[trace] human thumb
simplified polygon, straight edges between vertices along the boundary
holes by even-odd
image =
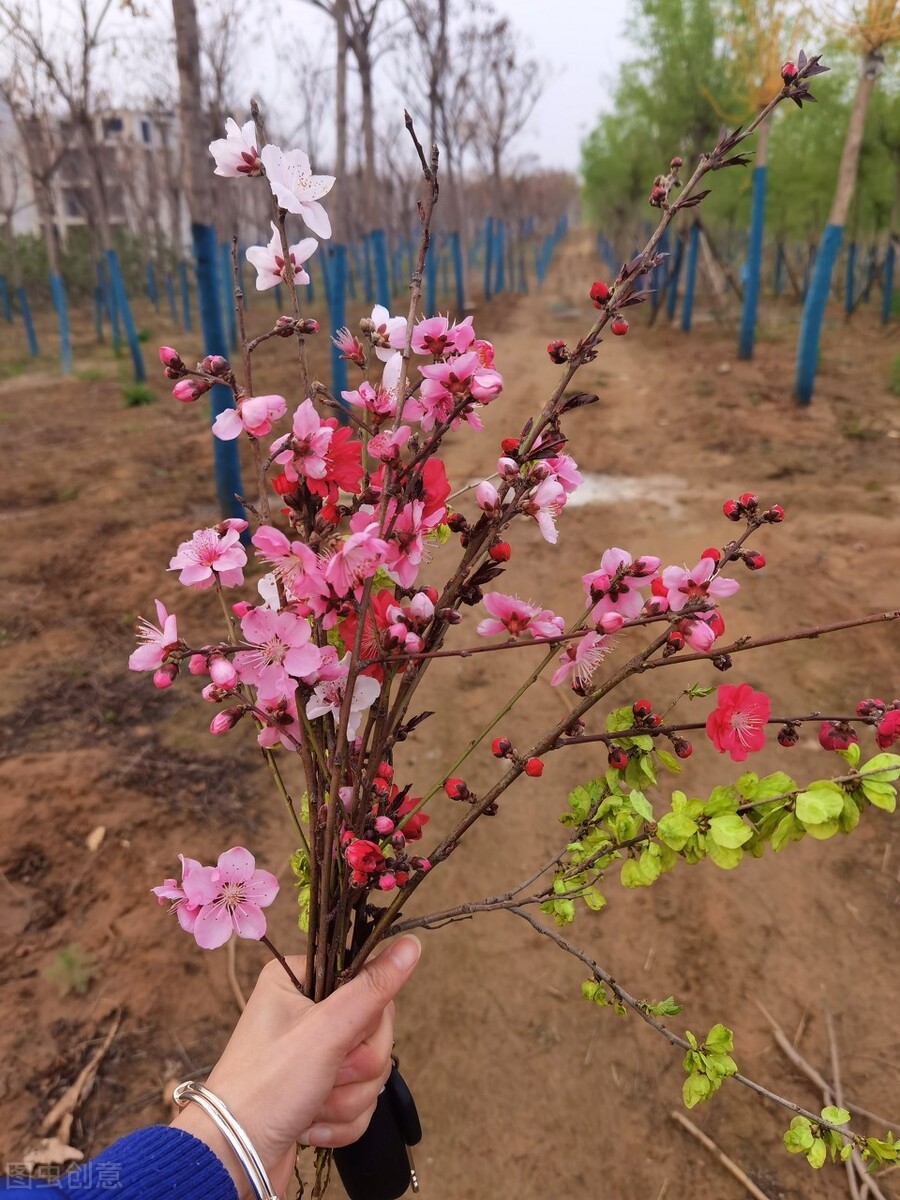
[[[315,1011],[327,1021],[322,1035],[334,1051],[348,1052],[365,1036],[385,1008],[409,979],[421,955],[421,944],[415,936],[404,936],[396,941],[375,958],[369,960],[358,975],[317,1006]]]

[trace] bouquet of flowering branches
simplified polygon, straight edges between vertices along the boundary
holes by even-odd
[[[187,587],[216,589],[225,622],[220,633],[190,641],[158,601],[158,626],[144,621],[130,666],[168,688],[183,671],[205,681],[203,700],[221,706],[209,728],[216,736],[250,723],[297,836],[289,849],[306,941],[306,975],[293,982],[317,1002],[355,974],[381,940],[400,931],[439,925],[477,912],[508,910],[581,961],[590,975],[582,990],[588,1001],[632,1011],[685,1051],[684,1102],[692,1108],[731,1077],[794,1113],[785,1145],[819,1167],[829,1153],[879,1163],[898,1159],[893,1137],[864,1139],[849,1128],[850,1114],[836,1106],[810,1113],[740,1074],[732,1056],[732,1032],[718,1024],[704,1037],[674,1034],[660,1019],[681,1012],[675,1001],[641,1002],[559,932],[583,909],[597,911],[606,903],[600,888],[616,869],[624,887],[648,887],[664,872],[706,859],[725,869],[808,836],[821,839],[852,831],[870,805],[893,811],[900,756],[887,750],[900,736],[900,700],[865,699],[847,713],[773,715],[769,696],[741,681],[685,688],[664,713],[653,699],[621,697],[637,676],[706,661],[731,678],[736,658],[758,647],[898,618],[895,611],[729,643],[719,605],[744,585],[738,577],[766,566],[755,536],[785,518],[781,508],[747,492],[722,506],[736,536],[699,552],[690,569],[642,552],[595,546],[596,569],[582,578],[583,597],[573,620],[506,593],[499,582],[511,553],[510,530],[531,519],[552,547],[559,518],[582,477],[566,443],[565,417],[597,398],[569,387],[579,369],[596,357],[604,332],[627,334],[626,309],[645,300],[662,233],[681,211],[701,203],[704,175],[749,161],[737,149],[783,100],[809,101],[809,79],[827,68],[803,54],[783,68],[784,85],[747,128],[724,131],[685,182],[679,157],[653,184],[650,200],[661,220],[645,248],[610,281],[584,285],[597,316],[576,347],[551,341],[547,353],[561,368],[559,383],[535,417],[503,439],[494,476],[453,490],[440,454],[450,430],[477,437],[484,407],[502,402],[503,378],[472,320],[420,314],[421,280],[438,186],[436,147],[426,155],[406,117],[423,171],[422,234],[406,317],[377,306],[356,332],[337,330],[333,341],[360,373],[357,387],[336,398],[308,376],[305,341],[319,331],[295,299],[316,239],[291,244],[286,224],[296,214],[320,237],[331,236],[322,200],[335,180],[312,174],[305,154],[262,144],[259,123],[228,124],[227,137],[211,145],[218,175],[265,178],[273,193],[273,240],[248,252],[260,289],[286,283],[294,309],[261,335],[248,339],[237,287],[242,367],[212,355],[191,369],[172,347],[159,350],[176,399],[192,402],[217,383],[231,388],[235,405],[215,420],[216,438],[248,438],[256,464],[258,497],[248,506],[255,528],[236,518],[194,533],[170,561]],[[403,909],[413,892],[452,858],[474,822],[496,815],[501,797],[523,776],[539,777],[546,755],[589,742],[601,743],[605,758],[596,778],[574,785],[561,821],[568,828],[557,853],[504,894],[404,920]],[[536,660],[526,681],[424,795],[411,793],[403,749],[434,713],[416,710],[416,695],[426,670],[478,654],[523,652]],[[203,949],[221,946],[233,935],[263,940],[290,973],[283,956],[266,937],[265,909],[275,898],[278,882],[239,846],[208,867],[183,856],[183,877],[154,889]],[[781,769],[762,777],[749,770],[701,797],[663,786],[660,772],[680,772],[698,733],[736,764],[764,749],[769,726],[786,749],[810,720],[839,761],[822,779],[800,782]],[[514,746],[501,724],[543,672],[572,698],[567,713],[526,748]],[[251,376],[260,346],[279,337],[295,342],[300,388],[286,433],[274,429],[290,407],[281,395],[256,394]],[[478,794],[466,783],[466,762],[492,738],[498,778]],[[437,844],[426,845],[429,805],[455,805],[459,816]],[[268,570],[253,601],[240,597],[249,544]],[[683,720],[678,702],[712,697],[704,721]],[[426,560],[446,561],[442,586],[423,586],[419,571]],[[878,744],[863,754],[858,728]],[[603,668],[614,643],[616,668]]]

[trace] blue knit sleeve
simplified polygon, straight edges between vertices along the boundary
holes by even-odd
[[[0,1194],[42,1190],[81,1200],[237,1200],[237,1192],[228,1171],[210,1148],[187,1132],[167,1126],[150,1126],[123,1137],[95,1157],[63,1175],[54,1183],[39,1183],[29,1177],[14,1173],[0,1181]]]

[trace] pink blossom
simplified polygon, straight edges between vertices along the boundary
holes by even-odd
[[[215,949],[225,944],[233,934],[257,941],[266,934],[266,921],[262,909],[272,904],[279,889],[278,881],[270,872],[256,868],[254,856],[245,847],[234,847],[220,855],[212,874],[199,879],[195,872],[182,880],[188,904],[199,904],[199,911],[194,919],[192,932],[198,945],[206,949]]]
[[[370,577],[385,560],[388,553],[388,543],[380,537],[378,521],[372,519],[372,512],[359,511],[350,520],[351,534],[341,542],[328,562],[325,572],[325,578],[338,596],[346,596],[364,580]]]
[[[449,421],[458,404],[468,396],[486,403],[497,395],[503,383],[495,371],[482,369],[477,353],[468,352],[458,357],[420,367],[424,377],[418,395],[409,399],[404,410],[404,418],[420,421],[425,430],[431,430],[436,423],[443,424]],[[466,410],[453,419],[454,427],[463,416],[474,429],[483,428],[480,419],[472,410]]]
[[[662,580],[668,592],[669,609],[674,612],[680,612],[689,601],[706,601],[712,598],[722,598],[732,595],[739,590],[740,585],[736,580],[715,576],[718,565],[714,558],[702,558],[690,572],[683,568],[672,566],[665,568],[662,574]]]
[[[407,319],[401,316],[392,317],[387,309],[381,305],[376,305],[372,310],[371,319],[375,328],[372,334],[373,344],[376,355],[384,362],[388,361],[404,348],[406,339]]]
[[[549,544],[556,544],[558,537],[555,521],[567,501],[564,486],[555,478],[551,476],[542,481],[524,504],[524,511],[535,519],[543,537]]]
[[[326,456],[334,431],[332,426],[322,422],[311,400],[307,398],[295,411],[292,423],[293,434],[282,437],[272,444],[272,451],[278,451],[275,461],[285,466],[285,476],[295,483],[301,475],[314,479],[323,479],[326,474]]]
[[[578,469],[574,459],[570,456],[565,454],[545,461],[552,474],[563,487],[568,496],[573,493],[583,481],[583,477]]]
[[[342,673],[338,678],[318,684],[307,703],[306,714],[310,721],[330,713],[337,722],[343,704],[348,676],[351,655],[347,653],[341,661]],[[355,681],[350,707],[347,736],[351,742],[355,739],[363,713],[374,703],[380,692],[380,683],[369,675],[358,675]]]
[[[642,556],[634,560],[628,552],[618,547],[610,547],[601,556],[600,570],[583,576],[582,582],[587,598],[596,604],[591,613],[591,621],[598,622],[604,615],[617,613],[624,618],[633,619],[640,615],[645,602],[638,589],[651,585],[660,561],[654,556]]]
[[[572,685],[581,688],[588,685],[599,663],[608,651],[607,637],[591,631],[575,643],[570,642],[559,657],[559,666],[551,678],[551,685],[557,686],[571,676]]]
[[[253,246],[246,251],[246,258],[255,268],[257,273],[256,290],[267,290],[284,282],[284,269],[285,265],[281,237],[277,226],[271,222],[272,237],[266,246]],[[307,238],[289,247],[290,260],[293,271],[293,285],[308,285],[311,279],[303,267],[318,247],[318,242],[313,238]]]
[[[357,390],[347,391],[341,391],[342,398],[354,407],[361,408],[369,412],[380,421],[394,416],[396,411],[396,393],[381,386],[374,386],[364,381]]]
[[[761,750],[765,742],[765,726],[770,714],[770,701],[765,693],[753,691],[748,683],[736,685],[720,685],[717,690],[717,706],[708,716],[706,726],[708,735],[720,753],[728,752],[734,762],[743,762],[749,753]]]
[[[232,117],[228,117],[225,122],[226,138],[215,140],[209,144],[209,149],[216,162],[214,174],[225,177],[236,177],[261,175],[261,166],[256,144],[255,126],[252,120],[239,127]]]
[[[515,638],[527,633],[534,637],[551,637],[562,633],[564,629],[563,618],[511,595],[499,593],[487,593],[482,602],[492,617],[481,621],[477,627],[477,633],[481,636],[492,636],[503,633]]]
[[[499,494],[496,488],[489,480],[485,480],[478,485],[475,495],[476,502],[481,509],[488,515],[493,515],[498,512],[500,505],[500,501]]]
[[[169,912],[175,915],[182,929],[193,934],[198,914],[206,897],[213,897],[216,891],[215,868],[201,865],[199,861],[178,854],[182,867],[182,882],[180,886],[174,878],[167,878],[163,884],[151,889],[161,905],[167,901],[171,901]]]
[[[426,516],[424,500],[417,500],[404,505],[391,524],[391,530],[387,545],[387,557],[384,565],[389,575],[404,587],[409,588],[414,582],[424,555],[424,539],[427,533],[441,523],[443,511],[438,509]]]
[[[280,208],[300,215],[312,232],[325,239],[331,238],[331,226],[327,213],[318,201],[331,190],[335,181],[333,176],[316,176],[312,174],[308,156],[301,150],[282,151],[280,147],[270,144],[264,147],[260,155],[270,187]]]
[[[387,462],[398,460],[402,449],[408,441],[412,431],[409,426],[401,425],[398,429],[381,433],[370,439],[367,448],[368,453],[376,459]]]
[[[876,742],[880,749],[886,749],[895,743],[900,737],[900,709],[892,709],[887,711],[876,727]]]
[[[230,587],[240,586],[244,583],[243,569],[247,561],[246,551],[240,541],[240,534],[249,526],[245,520],[230,518],[216,526],[195,531],[191,539],[180,544],[176,555],[170,559],[169,570],[180,570],[179,580],[183,585],[201,589],[211,587],[218,580],[223,586]]]
[[[318,647],[311,642],[309,621],[289,610],[275,612],[259,607],[250,610],[241,620],[241,628],[244,640],[251,648],[239,651],[234,657],[234,664],[242,681],[254,685],[265,695],[287,694],[294,688],[291,678],[304,680],[313,674],[320,665],[321,653]]]
[[[274,394],[237,399],[236,408],[228,408],[219,413],[212,427],[213,434],[221,440],[234,440],[244,431],[256,438],[266,436],[271,430],[273,422],[284,416],[287,406],[285,398]]]
[[[361,343],[357,337],[351,333],[347,327],[342,327],[331,340],[341,353],[341,357],[350,361],[361,367],[365,365],[366,356]]]
[[[298,715],[295,692],[287,694],[270,697],[260,696],[256,704],[257,714],[264,723],[264,728],[257,734],[257,743],[264,748],[270,748],[280,744],[289,749],[295,749],[302,735]]]
[[[301,540],[290,541],[281,531],[272,526],[259,526],[251,539],[260,559],[272,565],[275,576],[280,580],[288,601],[298,601],[309,606],[316,615],[321,615],[324,610],[321,600],[329,594],[324,578],[323,565],[313,550]]]
[[[161,601],[155,600],[159,628],[143,618],[139,616],[138,639],[140,644],[130,656],[128,662],[129,669],[136,671],[156,671],[161,667],[168,654],[179,645],[176,616],[168,613]]]
[[[434,316],[418,322],[414,328],[412,342],[412,350],[418,354],[441,358],[451,351],[461,354],[469,349],[474,339],[471,316],[450,327],[447,316]]]
[[[695,614],[679,622],[676,627],[683,635],[686,641],[693,649],[703,652],[708,651],[718,637],[724,633],[725,625],[720,613],[716,611]]]

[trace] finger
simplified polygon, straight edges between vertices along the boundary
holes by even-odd
[[[368,1127],[375,1109],[374,1103],[371,1109],[350,1124],[342,1125],[315,1124],[303,1134],[300,1140],[301,1144],[325,1148],[337,1148],[350,1145],[360,1139]]]
[[[343,1049],[345,1053],[359,1043],[368,1029],[411,976],[421,953],[421,945],[415,936],[403,936],[376,958],[368,962],[358,976],[315,1007],[311,1015],[320,1023],[320,1036],[324,1044],[333,1052]]]
[[[384,1011],[377,1027],[357,1046],[346,1056],[335,1080],[336,1086],[370,1080],[378,1076],[390,1058],[393,1045],[394,1027],[394,1006],[391,1002]]]
[[[389,1068],[365,1083],[349,1084],[335,1088],[327,1097],[316,1114],[314,1123],[336,1126],[351,1123],[373,1106],[384,1085],[389,1074]]]

